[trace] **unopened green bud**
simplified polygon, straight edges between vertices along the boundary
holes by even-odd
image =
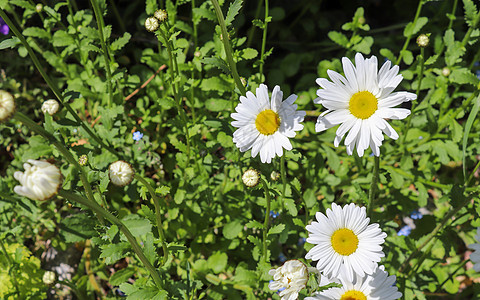
[[[35,8],[36,12],[39,13],[43,10],[43,5],[40,3],[38,3]]]
[[[87,164],[88,160],[87,156],[84,154],[85,155],[81,155],[79,158],[78,162],[81,166],[85,166]]]
[[[450,75],[451,71],[450,70],[448,67],[444,67],[442,70],[442,75],[446,77]]]
[[[245,171],[242,177],[242,180],[244,184],[248,187],[252,187],[256,186],[259,182],[260,178],[260,175],[258,171],[254,169],[247,169],[249,170]]]

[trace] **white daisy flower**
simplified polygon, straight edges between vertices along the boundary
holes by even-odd
[[[308,270],[306,266],[301,261],[297,260],[289,260],[284,263],[280,268],[269,270],[269,275],[273,276],[274,280],[269,283],[269,288],[272,290],[280,290],[279,295],[282,300],[294,300],[298,298],[298,294],[306,285],[308,281]]]
[[[59,108],[59,104],[56,100],[52,99],[45,101],[42,105],[41,109],[44,114],[54,115],[58,110]]]
[[[398,288],[394,285],[396,280],[396,275],[388,276],[388,273],[384,269],[384,265],[376,268],[372,275],[359,276],[355,275],[353,281],[348,280],[342,275],[336,280],[333,282],[341,283],[342,287],[331,288],[314,294],[313,297],[306,297],[305,300],[328,300],[332,299],[336,300],[340,299],[357,300],[390,300],[399,299],[402,295],[402,293],[398,292]]]
[[[480,227],[477,228],[477,233],[475,236],[475,240],[477,243],[469,245],[468,247],[474,250],[473,253],[470,254],[470,259],[474,265],[473,267],[476,272],[480,272]]]
[[[402,103],[417,99],[415,94],[407,92],[398,92],[392,93],[402,80],[402,75],[398,74],[399,70],[398,66],[391,67],[391,61],[386,61],[378,72],[377,58],[373,56],[365,60],[361,54],[357,53],[355,57],[355,66],[345,56],[342,60],[345,77],[331,70],[327,71],[332,82],[324,78],[319,78],[315,81],[322,87],[317,92],[318,98],[313,101],[324,106],[327,110],[319,116],[316,126],[316,131],[321,132],[341,123],[337,130],[334,144],[337,148],[346,133],[345,143],[347,152],[351,156],[355,147],[360,158],[364,154],[364,150],[370,147],[375,155],[379,156],[380,152],[379,148],[384,138],[382,132],[393,139],[398,139],[398,135],[385,119],[404,119],[410,114],[410,110],[402,108],[393,108]]]
[[[304,129],[301,123],[307,113],[304,111],[296,111],[297,105],[292,103],[298,98],[295,94],[290,95],[286,100],[282,101],[283,94],[279,86],[275,86],[272,93],[271,102],[268,93],[268,89],[266,85],[262,84],[256,89],[256,97],[252,92],[247,92],[246,97],[240,96],[240,102],[236,108],[236,113],[232,113],[231,117],[235,120],[231,125],[238,128],[233,135],[233,141],[242,153],[252,148],[252,157],[256,157],[259,152],[262,163],[270,163],[276,155],[283,156],[283,147],[287,150],[291,150],[292,146],[289,139],[295,137],[297,131]]]
[[[313,222],[305,228],[310,232],[306,242],[316,245],[305,255],[306,259],[318,260],[317,269],[329,278],[334,278],[339,276],[342,268],[347,277],[352,282],[355,273],[361,276],[373,273],[379,261],[384,255],[381,244],[385,242],[386,233],[382,232],[378,224],[374,223],[369,225],[370,219],[366,217],[366,208],[357,206],[352,203],[343,207],[343,208],[332,202],[332,208],[326,210],[326,216],[318,211],[316,215],[317,222]]]
[[[13,96],[11,94],[4,90],[0,90],[0,122],[5,121],[11,117],[15,111],[15,104]]]
[[[134,175],[134,171],[131,165],[124,161],[120,160],[110,164],[109,169],[109,176],[112,183],[117,186],[125,186],[129,184],[133,179]]]
[[[22,186],[15,186],[14,192],[22,196],[28,197],[33,200],[38,200],[42,201],[50,198],[56,194],[62,183],[62,177],[59,169],[54,165],[45,161],[42,161],[29,159],[28,163],[24,163],[25,172],[16,171],[14,174],[14,178],[20,182]]]

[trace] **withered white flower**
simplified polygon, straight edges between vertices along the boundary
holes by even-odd
[[[273,276],[274,280],[269,283],[269,288],[272,290],[280,290],[279,295],[282,300],[296,300],[298,297],[298,293],[306,286],[309,277],[308,270],[304,263],[298,260],[287,260],[280,268],[269,270],[269,275]]]
[[[129,184],[133,179],[134,175],[134,171],[131,165],[124,161],[120,160],[110,164],[109,169],[109,176],[111,181],[114,185],[121,186],[125,186]]]
[[[56,100],[52,99],[48,100],[46,100],[42,105],[41,109],[44,114],[48,113],[49,115],[53,115],[57,112],[59,108],[59,104]]]
[[[4,90],[0,90],[0,122],[5,121],[11,117],[15,111],[15,104],[13,96],[8,92]]]
[[[49,199],[57,193],[62,183],[62,178],[60,170],[54,165],[49,162],[29,159],[28,163],[24,163],[25,172],[18,171],[14,173],[14,178],[20,182],[22,186],[15,186],[14,191],[18,194],[29,198],[33,200],[39,200],[41,201]]]

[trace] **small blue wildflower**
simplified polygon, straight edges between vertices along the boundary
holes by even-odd
[[[421,219],[423,218],[423,214],[417,210],[415,210],[411,213],[410,217],[413,219]]]
[[[141,139],[142,139],[143,135],[144,134],[139,131],[137,131],[133,133],[133,140],[138,141]]]
[[[405,226],[401,228],[397,234],[399,236],[406,236],[410,235],[412,228],[407,225],[405,225]]]
[[[9,31],[10,30],[8,26],[2,18],[0,18],[0,33],[4,35],[8,35]]]
[[[116,289],[116,291],[118,295],[118,296],[122,297],[126,297],[127,296],[124,292],[119,289]]]
[[[281,214],[273,211],[270,211],[270,217],[274,218],[274,219],[278,217],[278,216]]]
[[[283,253],[284,252],[280,252],[280,253],[278,257],[279,261],[283,263],[284,262],[288,259],[287,258]]]
[[[297,243],[298,246],[301,246],[305,244],[306,240],[306,238],[299,238],[298,242]]]
[[[278,294],[287,288],[283,287],[281,288],[277,291],[277,295]]]

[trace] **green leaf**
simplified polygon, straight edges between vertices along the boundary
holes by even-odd
[[[474,25],[474,21],[477,15],[478,14],[476,5],[475,4],[472,0],[463,0],[464,7],[465,13],[465,20],[467,24],[471,27],[475,26]]]
[[[154,287],[145,287],[141,289],[136,291],[131,294],[128,295],[128,300],[143,300],[147,299],[152,300],[163,300],[168,299],[168,295],[167,291],[162,290],[158,290],[158,288]]]
[[[227,63],[222,59],[217,57],[209,57],[202,59],[202,63],[215,66],[216,67],[223,71],[226,75],[230,74],[230,70]]]
[[[360,43],[355,44],[352,48],[354,50],[368,55],[371,51],[371,46],[372,46],[374,41],[373,37],[369,36],[365,36],[360,42]]]
[[[204,8],[201,8],[197,7],[192,9],[193,13],[198,16],[205,19],[216,22],[217,21],[215,13],[214,14],[213,10],[208,10]]]
[[[403,60],[407,65],[411,65],[412,64],[414,59],[413,56],[412,52],[408,50],[404,50],[400,53],[403,53]]]
[[[135,272],[134,268],[127,267],[112,274],[112,275],[109,280],[110,284],[111,284],[114,286],[118,286],[123,283],[127,281]]]
[[[226,26],[232,25],[231,24],[236,16],[237,16],[241,8],[242,8],[243,0],[235,0],[234,2],[230,4],[225,20]]]
[[[255,49],[251,48],[245,48],[247,49],[243,49],[239,51],[238,52],[239,56],[243,58],[244,59],[248,60],[257,57],[258,53],[259,52]]]
[[[290,215],[294,217],[298,215],[298,211],[294,200],[290,198],[284,198],[284,205],[287,210],[288,211]]]
[[[12,49],[17,46],[15,45],[21,44],[20,40],[15,36],[12,37],[12,38],[4,40],[0,43],[0,50],[7,49],[5,48],[10,48]]]
[[[328,36],[332,41],[341,46],[345,48],[346,48],[349,42],[347,37],[344,34],[337,31],[330,31],[328,34]]]
[[[214,112],[218,112],[228,110],[231,106],[231,101],[222,99],[213,98],[209,98],[205,103],[205,108],[209,110]]]
[[[393,62],[397,61],[396,60],[396,58],[392,51],[388,49],[384,48],[380,49],[380,54],[385,57],[389,60]]]
[[[77,214],[69,216],[61,221],[60,228],[60,235],[64,238],[66,243],[73,243],[83,241],[91,238],[96,235],[95,226],[98,220],[92,216],[85,213],[77,213]]]
[[[267,235],[279,234],[283,232],[285,229],[285,224],[278,224],[276,225],[271,227],[268,231]]]
[[[468,137],[474,121],[475,120],[479,110],[480,106],[480,96],[478,96],[470,113],[467,120],[464,131],[462,146],[462,162],[464,181],[468,180],[467,179],[466,174],[466,152]]]
[[[317,199],[315,195],[315,191],[312,189],[308,189],[304,192],[303,197],[306,207],[309,208],[313,207],[317,201]]]
[[[23,31],[23,35],[28,36],[41,38],[46,39],[50,38],[49,37],[49,35],[46,30],[38,27],[28,27]]]
[[[139,217],[141,216],[131,214],[126,216],[122,220],[125,225],[130,231],[134,236],[142,236],[146,234],[151,231],[152,226],[150,222],[146,219]]]
[[[157,2],[156,0],[146,0],[145,3],[146,6],[145,11],[147,15],[153,15],[156,10],[158,9]]]
[[[479,80],[477,76],[468,69],[466,68],[462,68],[458,69],[454,69],[451,73],[449,77],[449,79],[453,82],[460,84],[471,84],[475,86],[479,83]]]
[[[123,36],[119,38],[112,42],[110,46],[112,51],[117,51],[123,48],[129,41],[131,37],[131,34],[127,32],[125,32]]]
[[[162,195],[160,196],[165,196],[170,193],[170,187],[166,186],[160,186],[162,187],[157,187],[155,191],[156,193]]]
[[[210,268],[213,272],[217,274],[225,270],[226,266],[227,266],[228,258],[227,254],[224,252],[216,252],[216,253],[210,256],[207,261],[208,268]]]
[[[235,220],[231,222],[226,224],[223,228],[223,233],[224,237],[228,239],[232,239],[236,238],[243,229],[243,226],[240,220],[236,219]]]
[[[105,258],[105,263],[108,265],[112,264],[116,262],[127,255],[128,251],[126,250],[130,249],[130,244],[127,242],[119,242],[121,243],[113,244],[108,244],[100,246],[102,248],[102,252],[100,256],[100,258]]]
[[[53,46],[58,47],[70,46],[71,45],[75,43],[74,39],[65,31],[63,30],[59,30],[55,32],[53,36]]]
[[[403,35],[406,37],[409,37],[418,33],[428,21],[428,18],[426,17],[419,17],[415,23],[411,22],[405,27]]]

